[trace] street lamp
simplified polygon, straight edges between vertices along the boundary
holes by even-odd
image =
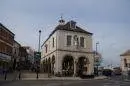
[[[38,52],[40,52],[40,46],[41,34],[41,30],[39,30],[39,41],[38,48]]]
[[[99,42],[96,42],[96,48],[95,57],[95,59],[98,53],[96,52],[98,52],[97,47],[99,44]],[[98,75],[98,63],[96,63],[97,69],[97,77]]]
[[[36,68],[37,70],[36,70],[36,73],[37,73],[37,79],[38,79],[38,72],[39,72],[39,67],[38,66],[40,65],[40,60],[41,58],[39,59],[39,56],[38,59],[37,58],[36,65],[37,65],[37,68]],[[39,30],[39,44],[38,44],[38,52],[39,52],[39,54],[40,54],[40,39],[41,39],[41,30]],[[40,56],[40,55],[39,55]]]

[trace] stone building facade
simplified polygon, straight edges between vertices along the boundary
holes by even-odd
[[[44,70],[44,72],[48,72],[55,75],[57,74],[61,74],[63,76],[78,76],[82,73],[86,74],[87,75],[92,75],[94,72],[94,62],[92,46],[92,33],[88,32],[77,26],[75,21],[70,21],[66,23],[65,22],[62,18],[59,22],[60,23],[49,36],[43,44],[42,46],[41,57],[42,70]]]

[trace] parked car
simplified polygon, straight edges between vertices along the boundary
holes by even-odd
[[[112,70],[110,69],[104,69],[103,71],[103,75],[106,76],[111,76],[112,74]]]
[[[118,67],[114,68],[113,69],[113,74],[116,75],[121,75],[122,72],[120,68]]]

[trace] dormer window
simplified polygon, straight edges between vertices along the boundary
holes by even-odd
[[[77,22],[73,21],[68,22],[70,23],[70,28],[75,29],[76,27],[76,23]]]

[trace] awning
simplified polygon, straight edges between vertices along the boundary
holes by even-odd
[[[1,53],[0,54],[0,60],[8,62],[11,61],[11,56]]]

